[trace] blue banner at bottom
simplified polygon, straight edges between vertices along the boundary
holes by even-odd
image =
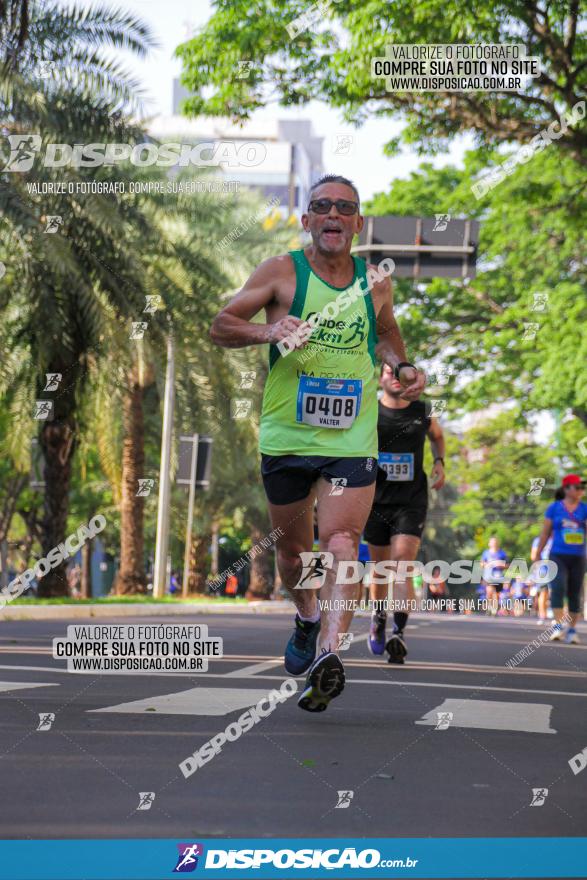
[[[586,878],[587,838],[540,837],[536,838],[418,838],[244,839],[56,840],[0,840],[0,880],[165,880],[182,874],[221,880],[240,878],[275,880],[294,878],[360,878],[364,880],[383,880],[387,878],[519,878]]]

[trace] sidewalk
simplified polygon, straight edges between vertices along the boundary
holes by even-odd
[[[0,610],[0,623],[4,620],[38,620],[157,616],[169,616],[193,614],[246,614],[281,613],[291,615],[293,611],[293,604],[286,600],[278,601],[252,601],[245,605],[241,603],[230,604],[226,602],[156,603],[93,604],[25,605],[9,605]]]

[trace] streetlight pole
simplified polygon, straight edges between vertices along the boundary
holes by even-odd
[[[174,400],[174,345],[173,330],[170,326],[167,345],[167,359],[165,385],[159,485],[159,492],[153,594],[155,598],[161,598],[165,592],[166,570],[169,539],[171,445],[173,424]]]
[[[190,569],[193,518],[195,495],[196,472],[198,452],[199,435],[195,434],[192,438],[192,448],[190,472],[189,496],[184,559],[184,564],[182,590],[182,598],[188,598],[188,592]]]

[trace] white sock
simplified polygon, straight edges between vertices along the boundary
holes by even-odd
[[[314,614],[308,617],[302,616],[298,610],[298,616],[302,622],[308,622],[315,623],[320,620],[320,611],[318,608],[314,613]]]

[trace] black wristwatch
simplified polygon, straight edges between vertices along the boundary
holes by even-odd
[[[437,463],[435,462],[439,461],[442,463],[443,467],[445,466],[444,459],[441,457],[439,456],[434,459],[434,463]]]
[[[397,364],[394,370],[394,376],[397,381],[400,381],[399,373],[401,369],[405,367],[409,367],[414,369],[418,369],[412,363],[406,362],[401,362]]]

